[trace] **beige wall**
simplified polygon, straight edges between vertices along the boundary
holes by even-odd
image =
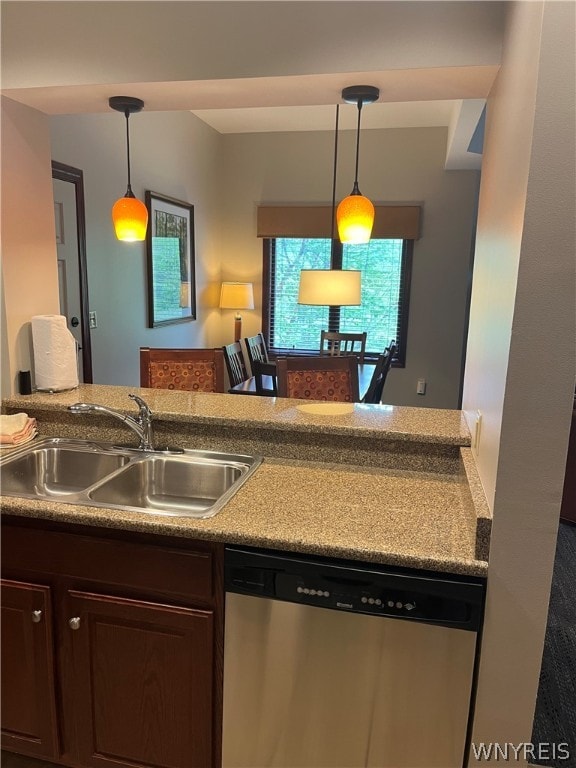
[[[556,2],[543,3],[512,3],[501,72],[489,102],[485,152],[481,190],[464,404],[472,412],[480,407],[484,420],[476,462],[494,514],[490,559],[489,584],[473,741],[529,743],[541,660],[576,371],[575,239],[573,216],[576,205],[574,128],[575,122],[575,4]]]
[[[48,118],[39,112],[2,97],[1,104],[1,151],[2,159],[1,192],[2,268],[3,309],[2,378],[3,394],[8,389],[15,391],[18,370],[31,370],[31,337],[30,320],[33,315],[59,312],[54,217],[51,184],[51,165]]]
[[[295,7],[292,2],[160,2],[21,2],[2,3],[2,79],[4,88],[20,88],[55,85],[152,82],[352,72],[407,68],[499,64],[502,15],[499,2],[304,2]]]
[[[447,131],[441,128],[412,129],[364,130],[361,143],[360,186],[363,193],[379,203],[400,202],[423,204],[422,237],[415,244],[411,292],[406,369],[393,369],[386,383],[385,401],[393,404],[454,408],[458,406],[472,240],[475,223],[475,206],[479,179],[476,171],[445,171],[443,167],[446,149]],[[223,225],[223,278],[254,280],[258,287],[257,310],[261,310],[262,243],[255,238],[256,207],[260,203],[330,202],[332,191],[333,155],[333,132],[296,132],[292,133],[229,135],[223,136],[224,185],[222,191],[226,215]],[[354,131],[341,131],[338,170],[338,197],[342,198],[350,192],[354,175],[355,135]],[[259,332],[260,311],[246,314],[246,330]],[[425,378],[429,384],[425,397],[415,394],[418,378]]]
[[[218,281],[222,279],[255,282],[256,310],[243,312],[243,330],[248,336],[261,330],[262,243],[255,235],[255,215],[258,202],[330,202],[333,156],[333,133],[305,132],[221,136],[188,113],[141,113],[130,119],[134,192],[142,197],[146,188],[195,203],[199,321],[152,330],[146,328],[145,245],[117,243],[110,225],[110,203],[125,190],[123,129],[116,114],[50,118],[54,159],[83,169],[86,192],[90,308],[98,313],[98,328],[92,332],[95,382],[137,384],[137,351],[139,346],[217,345],[230,339],[234,312],[216,310]],[[423,203],[423,236],[415,247],[407,363],[406,369],[395,369],[387,384],[387,402],[457,408],[458,402],[470,256],[478,181],[477,171],[447,172],[443,169],[446,144],[446,129],[363,131],[361,176],[363,192],[378,201]],[[342,132],[339,167],[339,195],[347,195],[353,179],[354,131]],[[429,382],[426,397],[416,395],[416,380],[423,377]]]
[[[86,203],[87,259],[90,309],[97,312],[98,326],[91,334],[93,359],[94,383],[139,384],[139,346],[202,347],[220,345],[220,313],[217,308],[221,253],[218,241],[222,211],[219,207],[219,135],[190,113],[148,113],[144,111],[130,118],[132,182],[133,191],[143,201],[146,189],[194,204],[195,224],[197,321],[147,329],[147,287],[145,243],[120,243],[114,236],[110,215],[112,203],[124,194],[126,187],[126,154],[124,118],[120,114],[63,116],[50,119],[53,159],[83,169]]]

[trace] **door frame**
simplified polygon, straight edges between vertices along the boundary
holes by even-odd
[[[83,379],[85,383],[93,383],[91,340],[89,317],[88,283],[87,266],[86,241],[85,199],[84,195],[83,170],[52,160],[52,178],[71,183],[75,185],[75,194],[77,229],[77,243],[79,274],[79,285],[81,317]]]

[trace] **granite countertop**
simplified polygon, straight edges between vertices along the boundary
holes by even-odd
[[[353,404],[351,413],[333,416],[304,413],[297,407],[308,403],[291,399],[208,393],[206,394],[146,388],[83,384],[73,390],[60,393],[36,393],[28,396],[16,395],[3,400],[3,408],[12,412],[16,409],[24,411],[28,408],[61,411],[69,405],[80,401],[100,404],[127,414],[135,414],[135,406],[128,398],[128,393],[135,393],[147,401],[156,420],[177,422],[184,417],[197,423],[207,422],[222,425],[263,427],[280,431],[319,432],[326,434],[352,434],[381,439],[438,443],[446,445],[470,446],[470,434],[462,412],[456,410],[380,405]]]
[[[84,385],[78,390],[57,395],[40,394],[3,400],[4,410],[28,410],[37,414],[48,408],[61,409],[78,400],[95,402],[127,412],[133,412],[127,391],[143,395],[158,419],[191,420],[199,419],[249,422],[254,427],[318,431],[313,419],[320,419],[322,428],[338,434],[377,433],[381,438],[447,442],[463,455],[461,472],[439,473],[268,457],[218,514],[205,520],[64,504],[50,501],[9,497],[2,498],[4,513],[63,522],[216,541],[468,575],[486,576],[487,568],[486,556],[478,554],[478,520],[487,510],[469,448],[469,434],[459,412],[382,406],[354,406],[354,412],[341,417],[310,416],[295,410],[294,401],[231,395],[196,395],[158,390]]]

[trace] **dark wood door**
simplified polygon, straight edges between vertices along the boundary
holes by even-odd
[[[86,766],[154,766],[158,768],[208,768],[213,765],[213,612],[112,597],[70,590],[66,599],[68,635],[73,663],[73,695],[79,764]]]
[[[2,725],[2,747],[35,757],[56,758],[58,754],[58,735],[56,721],[51,600],[50,587],[1,579],[1,668],[2,680],[1,703]]]

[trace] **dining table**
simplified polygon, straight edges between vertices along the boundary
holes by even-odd
[[[275,396],[276,386],[276,376],[263,374],[261,377],[262,381],[261,385],[263,392],[257,392],[256,381],[256,376],[252,376],[240,383],[228,389],[228,394],[233,394]],[[359,389],[360,400],[364,397],[369,386],[375,369],[376,361],[370,362],[359,363],[358,367]],[[272,362],[266,365],[274,365]]]

